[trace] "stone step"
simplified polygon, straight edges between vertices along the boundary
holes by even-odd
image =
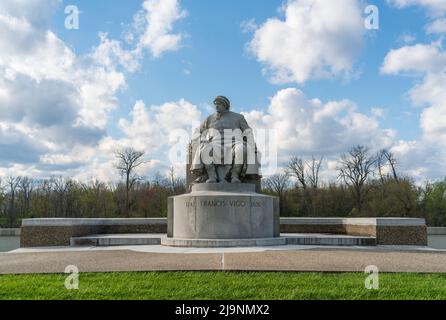
[[[93,235],[81,237],[72,237],[70,243],[71,246],[122,246],[145,245],[161,245],[161,238],[166,236],[163,234],[103,234],[101,235]]]
[[[280,234],[287,239],[287,245],[309,245],[332,246],[376,246],[376,237],[358,236],[345,235],[331,234]]]
[[[71,246],[124,246],[147,245],[161,245],[187,247],[238,247],[261,246],[298,245],[321,246],[372,246],[376,245],[376,239],[373,237],[327,234],[281,234],[281,238],[255,239],[228,239],[224,240],[200,239],[177,239],[167,238],[165,234],[105,234],[101,235],[93,235],[81,237],[71,237]]]
[[[241,247],[255,247],[278,246],[283,246],[287,244],[287,239],[283,237],[269,238],[238,239],[190,239],[168,238],[166,237],[161,239],[161,244],[165,246],[178,247],[206,248],[218,248]]]

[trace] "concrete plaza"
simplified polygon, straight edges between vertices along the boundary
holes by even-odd
[[[381,272],[410,272],[429,273],[446,272],[446,250],[431,249],[426,247],[398,246],[345,247],[299,246],[292,245],[272,247],[240,248],[178,248],[155,245],[146,246],[99,247],[61,247],[22,249],[0,254],[0,274],[53,273],[63,273],[67,265],[76,265],[80,272],[112,272],[135,271],[224,271],[303,271],[326,272],[364,272],[366,266],[373,265],[377,266]]]

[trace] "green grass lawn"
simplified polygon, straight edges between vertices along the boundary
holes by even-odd
[[[247,272],[144,272],[139,273],[87,273],[79,275],[79,290],[67,290],[64,285],[66,274],[40,275],[6,275],[0,276],[0,299],[163,299],[274,299],[446,299],[446,274],[380,274],[378,290],[367,290],[364,285],[365,273],[295,273]]]

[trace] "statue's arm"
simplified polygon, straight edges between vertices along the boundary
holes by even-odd
[[[201,158],[201,152],[200,147],[202,139],[202,135],[207,129],[208,131],[208,121],[209,117],[203,121],[203,122],[200,126],[200,127],[195,130],[194,133],[192,141],[192,149],[191,151],[192,155],[192,159],[191,172],[194,172],[197,176],[198,174],[198,179],[195,181],[200,181],[204,178],[201,176],[196,172],[202,170],[204,167]]]
[[[203,122],[200,127],[200,134],[204,132],[209,129],[208,122],[209,124],[209,117],[207,117]]]
[[[248,124],[244,116],[242,115],[241,114],[240,121],[240,128],[243,134],[243,138],[245,142],[247,142],[249,146],[254,147],[255,145],[253,132],[251,128]]]
[[[251,129],[248,124],[244,116],[242,115],[240,115],[240,121],[239,126],[242,132],[246,132],[244,131],[249,130]]]

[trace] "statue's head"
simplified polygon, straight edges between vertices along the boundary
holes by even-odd
[[[216,111],[219,112],[229,111],[230,109],[230,103],[229,99],[223,96],[217,96],[214,100],[214,104],[216,108]]]

